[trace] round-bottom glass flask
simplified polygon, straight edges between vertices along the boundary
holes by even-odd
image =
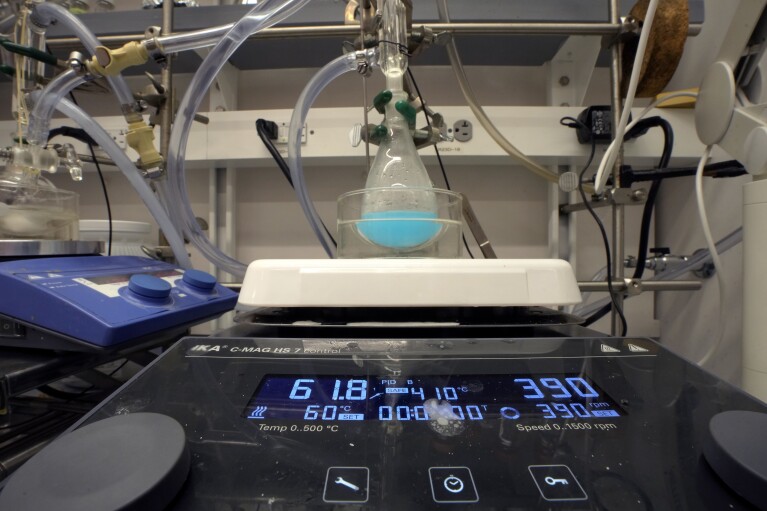
[[[400,257],[421,257],[454,258],[461,257],[462,243],[462,199],[460,194],[445,190],[430,188],[392,187],[382,187],[351,191],[338,198],[338,258]],[[398,204],[418,204],[421,200],[429,204],[429,208],[402,209]],[[379,205],[372,211],[368,210],[371,203]]]

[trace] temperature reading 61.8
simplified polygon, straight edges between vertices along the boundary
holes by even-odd
[[[332,396],[332,400],[337,401],[347,400],[352,401],[360,401],[367,399],[367,392],[368,382],[364,379],[350,379],[346,380],[336,379],[334,385]],[[311,398],[312,392],[312,387],[311,385],[315,383],[315,379],[297,379],[293,385],[292,389],[289,395],[289,399],[294,400],[307,400]]]

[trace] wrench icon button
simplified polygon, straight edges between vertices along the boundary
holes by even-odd
[[[323,501],[327,503],[351,504],[356,503],[364,503],[368,501],[369,492],[370,470],[366,467],[350,467],[339,466],[329,468],[326,475],[324,492],[323,493]]]

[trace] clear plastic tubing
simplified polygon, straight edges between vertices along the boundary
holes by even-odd
[[[192,268],[192,264],[187,252],[183,239],[173,225],[167,213],[149,186],[141,176],[140,172],[126,154],[103,128],[82,110],[66,99],[62,99],[56,106],[59,111],[79,124],[98,144],[102,149],[106,151],[137,192],[165,235],[174,254],[181,267],[188,269]]]
[[[503,136],[487,115],[478,102],[465,73],[454,39],[450,38],[447,43],[446,47],[451,65],[466,102],[482,126],[499,146],[522,165],[534,173],[553,183],[558,183],[558,175],[531,160]],[[450,22],[447,4],[447,0],[437,0],[440,21],[445,24]]]
[[[185,152],[194,116],[217,74],[240,45],[251,35],[283,20],[305,5],[310,0],[265,0],[260,2],[244,17],[237,22],[232,27],[211,51],[199,67],[181,101],[171,134],[167,158],[168,203],[180,208],[173,213],[175,219],[180,219],[181,223],[180,227],[205,258],[222,270],[240,278],[244,276],[246,269],[245,265],[225,254],[211,243],[198,224],[188,198],[184,169]]]
[[[193,50],[214,45],[235,25],[233,24],[226,25],[190,32],[157,37],[155,41],[162,50],[164,54],[170,54]]]
[[[28,46],[42,52],[46,52],[46,43],[45,30],[38,27],[31,23],[26,23],[26,39]],[[27,58],[25,64],[25,75],[27,80],[31,80],[33,82],[27,87],[31,90],[35,89],[35,76],[44,77],[45,73],[46,64],[35,59]]]
[[[324,88],[336,78],[346,73],[357,69],[357,60],[354,53],[349,53],[334,60],[325,66],[307,83],[298,100],[292,114],[288,139],[288,165],[290,169],[291,178],[301,206],[313,230],[329,257],[334,257],[333,245],[308,194],[301,161],[301,132],[311,106]],[[365,50],[368,61],[372,65],[377,65],[378,48]]]
[[[171,204],[170,199],[170,193],[168,190],[167,182],[163,180],[157,180],[153,182],[156,193],[160,203],[167,212],[170,219],[177,233],[183,232],[179,226],[183,224],[183,221],[178,216],[178,208],[174,208]]]
[[[597,272],[593,275],[590,281],[595,282],[600,282],[605,280],[607,273],[607,266],[603,267]],[[581,301],[586,302],[592,294],[591,292],[581,292]]]
[[[50,121],[54,112],[62,98],[75,88],[87,80],[78,74],[73,70],[67,70],[59,75],[46,86],[40,93],[35,95],[36,100],[33,108],[29,115],[29,123],[27,133],[27,139],[30,144],[34,145],[45,146],[47,143]]]
[[[60,23],[74,32],[91,55],[95,54],[96,47],[102,46],[94,34],[84,25],[80,19],[61,6],[51,2],[36,3],[30,19],[34,24],[44,28],[48,27],[55,21]],[[123,77],[119,76],[106,77],[121,105],[126,109],[133,112],[134,99],[131,91]]]
[[[688,259],[684,266],[675,269],[662,272],[656,276],[655,280],[672,280],[681,276],[690,271],[697,269],[703,264],[711,262],[712,258],[710,252],[706,249],[702,249]],[[716,249],[719,254],[722,254],[741,243],[743,239],[742,227],[739,227],[716,243]]]
[[[650,281],[664,281],[673,280],[685,274],[698,268],[702,265],[712,260],[708,249],[702,249],[691,257],[682,265],[672,270],[666,270],[655,275]],[[717,251],[720,255],[741,243],[743,238],[742,226],[729,234],[716,243],[716,247]],[[585,305],[578,306],[573,310],[573,314],[584,317],[587,317],[600,309],[609,302],[611,298],[607,297]]]

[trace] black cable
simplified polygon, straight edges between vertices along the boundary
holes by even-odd
[[[408,57],[412,57],[413,56],[409,51],[408,47],[406,45],[398,43],[393,41],[385,40],[378,40],[379,44],[382,43],[390,44],[396,46],[398,49],[400,54],[404,55]]]
[[[91,385],[78,393],[74,393],[71,397],[67,398],[65,402],[69,402],[74,400],[78,400],[84,395],[88,392],[95,388],[96,384],[91,384]],[[126,358],[118,367],[107,374],[107,377],[111,377],[123,368],[130,360]],[[64,393],[64,391],[58,391]],[[69,392],[65,394],[70,394]]]
[[[39,386],[39,390],[48,395],[64,400],[67,402],[77,400],[96,386],[92,384],[81,392],[77,393],[72,393],[55,389],[47,385]],[[41,419],[51,412],[45,412],[20,422],[0,427],[0,431],[8,430],[32,423]],[[107,376],[110,377],[117,373],[121,369],[130,361],[126,358],[117,368],[110,372]]]
[[[111,256],[112,252],[113,232],[113,220],[110,200],[106,184],[100,164],[96,156],[94,148],[92,143],[87,143],[88,147],[97,171],[100,181],[105,201],[108,218],[108,242],[107,255]],[[75,106],[78,106],[74,93],[71,90],[69,94]]]
[[[51,397],[67,401],[71,401],[77,399],[83,395],[78,392],[70,392],[57,389],[48,385],[41,385],[37,390]]]
[[[594,323],[595,323],[611,311],[612,307],[612,303],[607,303],[600,309],[587,318],[582,324],[582,326],[587,327]]]
[[[271,155],[284,176],[292,188],[294,187],[289,167],[269,136],[266,125],[267,120],[261,119],[256,119],[256,126],[257,134],[264,144],[267,150]],[[337,243],[334,237],[323,221],[320,219],[323,228],[328,235],[333,245],[337,247]]]
[[[76,128],[68,126],[62,126],[60,127],[49,129],[48,141],[57,136],[61,136],[73,138],[86,144],[98,145],[96,141],[88,135],[86,131],[80,128]]]
[[[75,128],[62,127],[60,133],[55,129],[51,132],[55,134],[60,134],[71,137],[86,143],[96,168],[100,181],[107,211],[108,223],[108,240],[107,255],[111,256],[112,252],[113,236],[113,219],[111,206],[108,191],[101,167],[95,153],[94,146],[98,144],[83,130],[79,130]],[[79,106],[73,91],[69,91],[69,95],[74,105]],[[48,53],[52,55],[50,47],[46,43],[46,49]],[[49,140],[53,135],[49,135]]]
[[[639,246],[636,259],[636,267],[633,276],[634,280],[642,278],[646,265],[650,230],[654,207],[661,185],[663,179],[656,179],[652,183],[645,203],[641,222]],[[658,167],[663,168],[668,166],[673,151],[674,141],[674,136],[673,129],[670,123],[664,119],[656,116],[640,121],[636,126],[657,127],[662,128],[664,135],[664,145],[662,155]]]
[[[611,254],[608,237],[604,225],[592,207],[583,187],[583,178],[594,157],[596,147],[596,143],[592,139],[592,148],[589,160],[584,168],[579,174],[578,189],[584,204],[594,220],[597,224],[601,234],[605,250],[607,266],[607,277],[608,289],[613,307],[619,316],[622,324],[622,336],[627,336],[627,322],[622,308],[616,299],[616,295],[612,283],[612,277],[613,273],[612,268]]]
[[[639,182],[649,181],[653,181],[657,179],[665,179],[696,176],[697,167],[668,168],[662,167],[649,170],[633,170],[629,168],[624,169],[622,173],[622,181],[629,185]],[[727,161],[709,164],[704,167],[704,176],[714,178],[729,178],[742,176],[748,174],[745,169],[736,159]]]
[[[9,424],[5,426],[0,426],[0,431],[9,430],[22,426],[23,426],[41,419],[46,415],[51,412],[44,412],[34,416],[30,418],[20,422]]]
[[[426,119],[428,129],[431,135],[432,126],[430,116],[427,111],[425,102],[410,67],[408,67],[407,71],[421,103],[424,115]],[[434,149],[447,190],[452,191],[440,152],[436,144],[434,144]],[[475,257],[470,248],[465,234],[462,231],[462,237],[464,245],[470,258],[475,260]]]
[[[287,180],[291,187],[294,187],[289,167],[282,156],[274,145],[267,130],[267,126],[266,125],[267,121],[263,119],[256,119],[256,126],[257,132],[268,151],[275,161],[285,178]]]
[[[613,272],[612,269],[612,257],[607,233],[603,223],[592,207],[584,189],[584,175],[591,165],[596,152],[596,141],[592,136],[591,145],[591,150],[589,158],[579,174],[578,185],[578,190],[584,205],[598,226],[603,242],[606,256],[607,276],[608,291],[611,299],[612,305],[619,316],[622,324],[622,336],[626,336],[627,332],[627,322],[623,311],[617,300],[612,281]],[[572,117],[566,117],[560,120],[560,123],[566,126],[573,127],[573,123],[582,127],[588,130],[584,123]],[[566,124],[565,121],[570,121],[570,124]]]

